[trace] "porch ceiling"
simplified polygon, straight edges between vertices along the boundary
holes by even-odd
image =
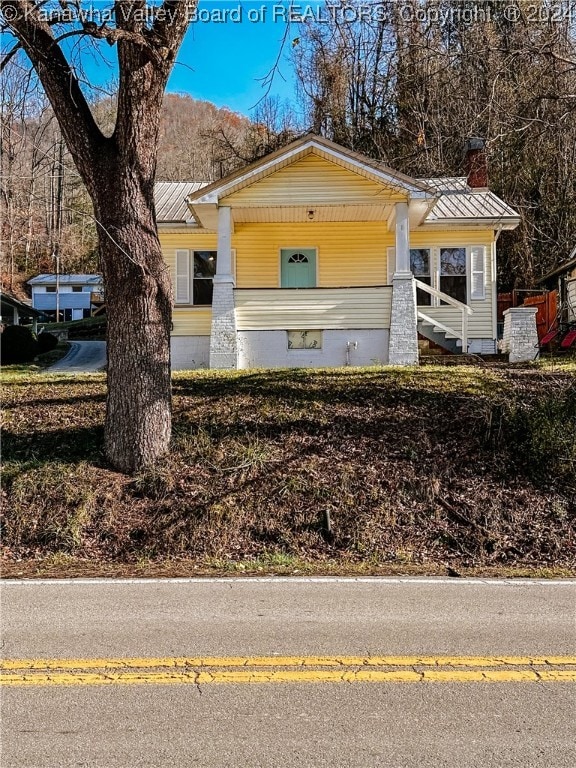
[[[308,222],[320,223],[333,222],[361,222],[388,221],[393,211],[393,203],[381,204],[363,205],[355,204],[331,206],[327,205],[291,206],[267,206],[233,207],[233,219],[235,223],[285,223]]]

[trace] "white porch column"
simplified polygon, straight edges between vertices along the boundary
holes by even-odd
[[[231,233],[231,211],[230,207],[225,206],[218,209],[218,235],[216,272],[213,283],[212,322],[210,344],[210,368],[227,369],[237,367],[237,337],[234,298],[234,278],[232,272]]]
[[[408,204],[404,202],[395,203],[396,266],[392,282],[392,300],[389,345],[389,355],[388,364],[393,365],[414,365],[418,363],[416,288],[413,274],[410,270],[410,254]]]
[[[395,274],[400,273],[410,273],[409,221],[408,214],[408,204],[403,202],[395,203],[395,239],[396,261]]]

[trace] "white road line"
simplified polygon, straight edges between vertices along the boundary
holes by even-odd
[[[0,579],[0,587],[53,586],[131,585],[170,584],[204,584],[208,583],[229,584],[272,583],[295,584],[367,583],[373,585],[391,585],[400,584],[415,585],[487,586],[496,587],[555,586],[576,586],[576,579],[532,579],[520,578],[516,579],[405,577],[302,577],[273,576],[269,577],[189,577],[167,578],[114,578],[18,579]]]

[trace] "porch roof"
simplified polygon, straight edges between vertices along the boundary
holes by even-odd
[[[401,194],[409,201],[411,228],[421,225],[440,226],[477,226],[513,229],[521,222],[519,214],[488,189],[474,190],[469,187],[465,177],[450,177],[415,179],[396,171],[360,153],[346,149],[324,138],[311,134],[306,134],[292,143],[237,171],[216,182],[188,182],[160,183],[156,185],[157,221],[164,224],[180,222],[215,229],[217,225],[217,208],[220,201],[264,179],[274,173],[310,155],[315,155]],[[310,219],[309,211],[314,210],[314,221],[363,221],[386,220],[391,227],[394,216],[393,201],[377,196],[368,204],[316,202],[308,204],[305,200],[293,201],[288,194],[285,202],[278,201],[270,202],[262,200],[245,211],[241,203],[234,206],[234,220],[258,222],[292,222]]]
[[[316,154],[369,179],[391,187],[412,197],[421,198],[432,198],[436,196],[436,191],[423,182],[396,171],[366,156],[343,147],[315,134],[307,134],[302,137],[254,162],[188,196],[188,203],[192,206],[217,203],[222,198],[230,195],[287,166],[309,154]]]

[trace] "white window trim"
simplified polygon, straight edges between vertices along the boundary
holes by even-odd
[[[487,254],[487,248],[483,245],[472,245],[467,247],[467,267],[468,285],[467,290],[468,298],[468,302],[477,301],[484,301],[486,298]],[[477,249],[482,251],[482,270],[477,270],[473,271],[473,251]],[[480,294],[474,295],[473,292],[473,278],[474,274],[482,274],[482,286]]]
[[[216,249],[202,249],[196,248],[192,249],[175,249],[174,276],[174,307],[192,307],[205,308],[213,306],[206,304],[195,305],[193,301],[193,279],[210,279],[208,278],[194,278],[191,273],[193,268],[192,259],[195,251],[212,251],[217,254]],[[178,255],[186,254],[187,262],[186,278],[187,282],[187,300],[178,300]],[[232,252],[232,265],[233,275],[235,275],[235,260],[236,254],[234,249]]]
[[[469,245],[459,244],[445,244],[441,246],[430,246],[425,244],[417,247],[430,251],[430,270],[431,286],[437,290],[441,290],[441,267],[440,252],[442,248],[464,248],[466,255],[466,286],[467,304],[477,301],[486,301],[487,259],[492,253],[486,245],[476,244]],[[477,249],[482,249],[483,266],[482,270],[475,270],[474,274],[482,274],[482,291],[473,295],[473,269],[473,252]],[[391,285],[395,269],[395,247],[387,247],[387,271],[388,285]],[[432,297],[431,307],[441,307],[440,299]]]

